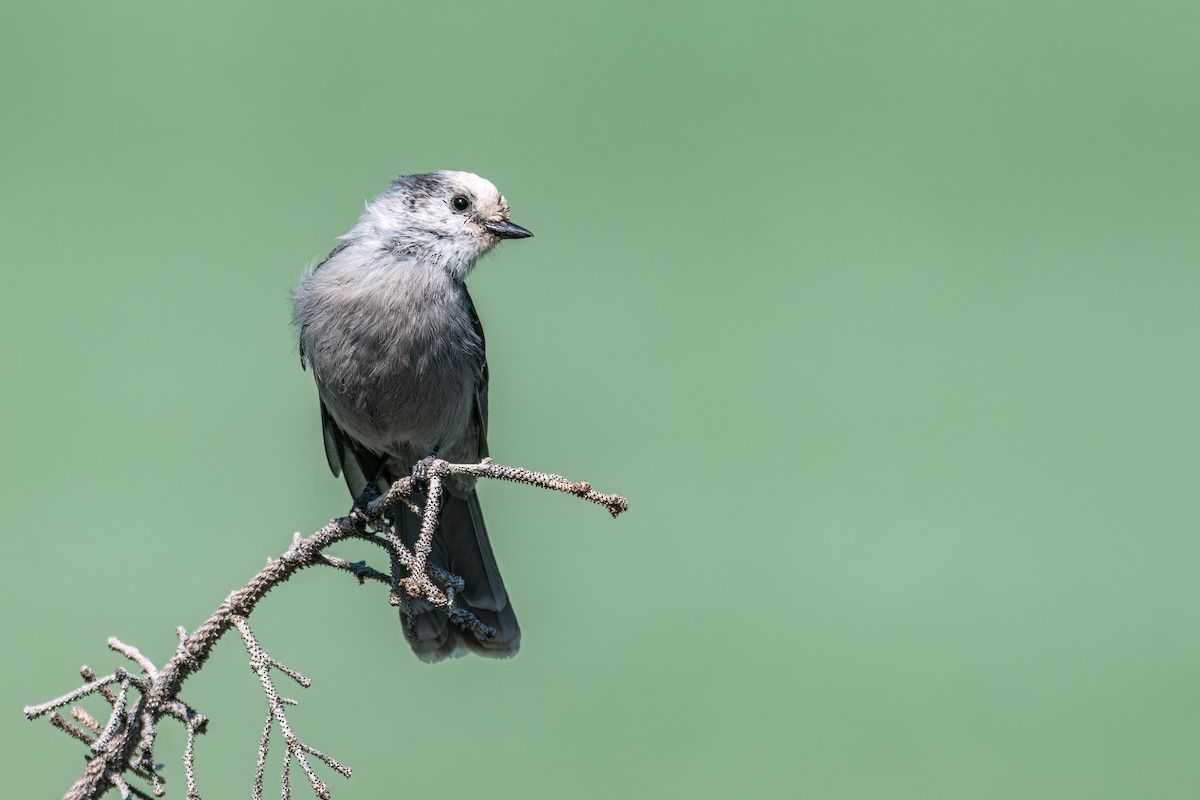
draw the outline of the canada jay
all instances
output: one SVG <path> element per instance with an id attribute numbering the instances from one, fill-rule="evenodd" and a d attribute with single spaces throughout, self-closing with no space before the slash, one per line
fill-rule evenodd
<path id="1" fill-rule="evenodd" d="M 504 239 L 526 238 L 533 234 L 510 221 L 508 203 L 491 182 L 471 173 L 443 171 L 399 177 L 373 201 L 327 259 L 304 277 L 293 293 L 293 319 L 299 330 L 301 364 L 310 367 L 318 388 L 326 454 L 334 475 L 343 474 L 352 496 L 359 497 L 370 484 L 383 491 L 422 459 L 434 455 L 452 462 L 476 463 L 487 455 L 488 377 L 483 329 L 464 282 L 477 260 Z M 409 642 L 422 661 L 433 662 L 471 652 L 491 657 L 510 657 L 519 650 L 520 632 L 489 542 L 472 479 L 446 479 L 440 521 L 428 560 L 465 580 L 460 602 L 482 622 L 496 630 L 495 638 L 480 637 L 451 623 L 444 613 L 419 600 L 401 607 Z M 397 531 L 411 548 L 419 534 L 420 519 L 406 508 L 397 514 Z"/>

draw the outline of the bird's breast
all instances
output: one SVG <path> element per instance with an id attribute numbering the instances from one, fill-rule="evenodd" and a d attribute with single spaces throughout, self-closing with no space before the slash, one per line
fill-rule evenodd
<path id="1" fill-rule="evenodd" d="M 303 335 L 305 351 L 326 406 L 346 432 L 373 450 L 399 455 L 443 449 L 464 436 L 470 424 L 475 390 L 481 375 L 482 346 L 466 306 L 465 288 L 421 280 L 395 280 L 393 275 L 392 279 L 365 286 L 335 286 L 326 292 L 314 292 L 310 301 L 325 307 L 307 315 Z"/>

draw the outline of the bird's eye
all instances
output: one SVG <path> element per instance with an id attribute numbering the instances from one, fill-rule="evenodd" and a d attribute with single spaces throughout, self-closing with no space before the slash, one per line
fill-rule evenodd
<path id="1" fill-rule="evenodd" d="M 465 196 L 457 195 L 451 199 L 451 204 L 454 209 L 458 211 L 464 211 L 470 207 L 470 201 Z"/>

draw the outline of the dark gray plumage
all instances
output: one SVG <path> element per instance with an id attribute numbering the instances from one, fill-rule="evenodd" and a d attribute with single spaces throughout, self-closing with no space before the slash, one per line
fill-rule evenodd
<path id="1" fill-rule="evenodd" d="M 310 368 L 318 386 L 326 453 L 333 473 L 342 474 L 355 498 L 372 482 L 382 491 L 431 454 L 453 462 L 477 462 L 486 456 L 488 374 L 483 331 L 464 281 L 478 259 L 502 240 L 533 235 L 510 222 L 506 200 L 489 181 L 469 173 L 445 172 L 400 177 L 373 202 L 331 255 L 303 279 L 293 293 L 293 319 L 300 329 L 301 361 Z M 517 653 L 521 633 L 492 551 L 472 479 L 449 479 L 430 560 L 464 579 L 463 605 L 498 633 L 493 639 L 483 639 L 450 623 L 445 614 L 420 601 L 402 609 L 411 646 L 422 660 L 433 662 L 470 652 L 503 658 Z M 397 518 L 399 532 L 410 546 L 419 534 L 419 517 L 404 509 Z"/>

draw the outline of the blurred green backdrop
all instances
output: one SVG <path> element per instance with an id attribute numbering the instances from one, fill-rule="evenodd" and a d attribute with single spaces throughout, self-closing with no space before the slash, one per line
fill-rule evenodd
<path id="1" fill-rule="evenodd" d="M 81 772 L 81 747 L 19 710 L 73 688 L 79 663 L 112 669 L 104 638 L 115 634 L 160 661 L 174 649 L 174 625 L 193 627 L 290 540 L 348 509 L 344 487 L 326 471 L 311 377 L 300 371 L 288 319 L 288 290 L 395 174 L 441 168 L 472 170 L 496 181 L 537 239 L 502 248 L 470 280 L 488 335 L 492 374 L 492 453 L 499 461 L 563 473 L 630 496 L 632 512 L 615 523 L 597 508 L 523 487 L 484 485 L 484 507 L 526 637 L 517 660 L 422 666 L 410 654 L 382 591 L 328 572 L 307 573 L 272 595 L 253 618 L 271 653 L 316 679 L 291 717 L 300 735 L 356 769 L 348 783 L 330 774 L 334 796 L 974 798 L 1193 798 L 1200 794 L 1197 369 L 1200 231 L 1199 5 L 1167 2 L 460 3 L 6 3 L 0 11 L 3 414 L 0 509 L 7 528 L 0 733 L 8 797 L 58 797 Z M 264 703 L 239 641 L 226 640 L 183 696 L 214 720 L 197 751 L 204 797 L 248 797 Z M 167 725 L 159 743 L 172 797 L 183 796 L 180 731 Z"/>

